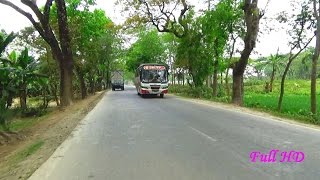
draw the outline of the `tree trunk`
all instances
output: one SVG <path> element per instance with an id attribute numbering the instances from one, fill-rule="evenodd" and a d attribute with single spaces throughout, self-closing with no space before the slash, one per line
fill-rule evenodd
<path id="1" fill-rule="evenodd" d="M 172 78 L 173 84 L 174 86 L 175 84 L 175 71 L 173 70 Z"/>
<path id="2" fill-rule="evenodd" d="M 230 97 L 230 93 L 229 82 L 228 77 L 229 79 L 229 68 L 227 68 L 226 73 L 225 80 L 226 88 L 226 92 L 228 99 Z"/>
<path id="3" fill-rule="evenodd" d="M 242 83 L 243 83 L 242 81 L 243 79 L 241 74 L 239 75 L 233 75 L 233 88 L 232 95 L 233 93 L 232 103 L 237 105 L 242 106 L 243 104 L 243 91 L 242 93 L 243 88 Z"/>
<path id="4" fill-rule="evenodd" d="M 316 47 L 315 52 L 312 59 L 312 63 L 311 80 L 311 111 L 313 115 L 316 115 L 317 113 L 317 100 L 316 91 L 317 73 L 317 61 L 319 57 L 319 46 L 320 45 L 317 45 L 318 47 Z M 320 43 L 318 42 L 317 42 L 317 44 Z M 318 41 L 320 40 L 316 40 Z"/>
<path id="5" fill-rule="evenodd" d="M 109 76 L 110 71 L 108 70 L 107 69 L 106 82 L 106 88 L 109 89 L 110 87 L 110 74 Z"/>
<path id="6" fill-rule="evenodd" d="M 316 91 L 317 73 L 317 62 L 319 58 L 320 44 L 320 35 L 317 35 L 316 38 L 316 46 L 312 60 L 312 64 L 311 79 L 311 111 L 313 115 L 316 115 L 317 113 L 317 100 Z M 318 32 L 320 32 L 320 22 L 318 22 Z M 318 21 L 320 21 L 319 19 Z"/>
<path id="7" fill-rule="evenodd" d="M 276 72 L 275 64 L 273 64 L 273 67 L 270 81 L 269 87 L 269 91 L 267 92 L 272 92 L 273 90 L 273 84 L 275 76 L 275 70 Z"/>
<path id="8" fill-rule="evenodd" d="M 182 73 L 183 79 L 183 87 L 185 84 L 185 74 L 184 70 L 182 71 L 183 75 Z"/>
<path id="9" fill-rule="evenodd" d="M 316 45 L 312 59 L 311 81 L 311 111 L 313 115 L 316 115 L 317 113 L 317 96 L 316 92 L 317 72 L 317 63 L 319 58 L 320 48 L 320 13 L 319 15 L 320 3 L 318 9 L 317 7 L 317 1 L 315 0 L 313 0 L 313 6 L 314 14 L 316 18 L 317 31 L 316 36 Z"/>
<path id="10" fill-rule="evenodd" d="M 85 83 L 85 81 L 83 73 L 80 68 L 81 67 L 76 66 L 76 70 L 77 74 L 80 84 L 81 98 L 84 99 L 85 99 L 87 95 L 87 91 Z"/>
<path id="11" fill-rule="evenodd" d="M 47 91 L 45 88 L 43 91 L 43 105 L 42 106 L 45 110 L 48 106 L 48 102 L 51 100 L 48 100 L 47 95 Z"/>
<path id="12" fill-rule="evenodd" d="M 67 106 L 71 104 L 72 104 L 73 94 L 72 78 L 73 74 L 73 56 L 70 42 L 67 14 L 65 0 L 55 0 L 57 7 L 57 13 L 59 29 L 59 35 L 61 48 L 62 56 L 59 60 L 60 60 L 60 70 L 61 70 L 60 74 L 61 78 L 60 82 L 61 82 L 60 86 L 63 86 L 59 89 L 61 89 L 60 95 L 61 101 L 61 105 L 63 106 Z"/>
<path id="13" fill-rule="evenodd" d="M 21 86 L 20 93 L 20 106 L 22 110 L 23 110 L 27 109 L 27 105 L 26 101 L 27 97 L 26 86 L 27 88 L 26 84 L 22 84 Z"/>
<path id="14" fill-rule="evenodd" d="M 68 63 L 70 63 L 70 61 L 65 61 L 63 60 L 60 64 L 60 100 L 61 106 L 68 106 L 72 104 L 73 95 L 72 78 L 73 74 L 72 70 L 72 66 Z"/>
<path id="15" fill-rule="evenodd" d="M 293 60 L 294 59 L 290 57 L 288 62 L 285 68 L 285 70 L 282 76 L 281 83 L 280 91 L 280 95 L 278 101 L 278 111 L 281 111 L 282 107 L 283 98 L 284 94 L 284 89 L 285 79 L 288 72 L 291 64 Z"/>
<path id="16" fill-rule="evenodd" d="M 51 92 L 54 97 L 54 99 L 56 103 L 57 106 L 60 106 L 59 97 L 57 96 L 58 86 L 56 83 L 54 83 L 52 84 L 50 89 L 53 91 Z"/>
<path id="17" fill-rule="evenodd" d="M 243 86 L 242 88 L 243 75 L 247 65 L 249 57 L 252 51 L 256 44 L 256 41 L 259 30 L 259 22 L 261 17 L 259 9 L 257 3 L 258 5 L 258 0 L 245 0 L 243 8 L 245 15 L 245 20 L 247 29 L 246 30 L 244 41 L 245 46 L 243 51 L 241 52 L 241 56 L 239 61 L 235 64 L 233 71 L 233 91 L 232 102 L 237 105 L 243 105 L 243 91 L 242 93 Z"/>
<path id="18" fill-rule="evenodd" d="M 90 89 L 90 93 L 93 94 L 95 93 L 95 82 L 93 77 L 90 77 L 89 80 Z"/>
<path id="19" fill-rule="evenodd" d="M 217 65 L 218 67 L 218 62 L 216 61 L 214 66 L 213 81 L 212 87 L 213 89 L 213 97 L 217 97 L 218 79 L 218 69 Z"/>
<path id="20" fill-rule="evenodd" d="M 95 92 L 103 90 L 102 89 L 102 84 L 103 78 L 102 74 L 98 73 L 98 77 L 96 83 Z"/>
<path id="21" fill-rule="evenodd" d="M 220 95 L 221 94 L 224 94 L 222 93 L 224 84 L 222 83 L 224 82 L 223 79 L 223 72 L 221 72 L 220 75 L 220 85 L 218 85 L 218 95 L 220 91 Z M 223 95 L 221 95 L 221 96 L 222 96 Z"/>

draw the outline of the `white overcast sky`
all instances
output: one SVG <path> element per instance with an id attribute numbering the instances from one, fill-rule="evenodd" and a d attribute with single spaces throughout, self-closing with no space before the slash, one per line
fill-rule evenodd
<path id="1" fill-rule="evenodd" d="M 256 56 L 267 56 L 274 52 L 275 54 L 279 46 L 281 52 L 285 53 L 288 52 L 287 37 L 288 37 L 284 28 L 279 31 L 277 32 L 272 32 L 269 34 L 265 34 L 260 36 L 259 41 L 260 41 L 255 49 L 259 55 L 253 55 Z M 12 31 L 16 32 L 26 26 L 30 26 L 31 24 L 26 18 L 10 8 L 1 4 L 0 5 L 0 29 L 4 29 L 8 32 Z M 106 14 L 116 23 L 120 23 L 123 19 L 121 12 L 120 14 L 120 9 L 115 7 L 114 2 L 117 0 L 97 0 L 97 7 L 101 8 L 101 9 L 105 10 Z M 282 11 L 291 11 L 290 4 L 290 0 L 270 0 L 265 17 L 272 17 L 276 14 Z M 260 0 L 259 3 L 260 8 L 264 9 L 265 6 L 268 0 Z M 197 4 L 202 1 L 202 2 L 205 0 L 189 0 L 193 4 Z M 37 0 L 38 4 L 43 5 L 46 0 Z M 20 2 L 20 0 L 10 0 L 13 2 Z M 21 7 L 27 10 L 22 4 Z"/>

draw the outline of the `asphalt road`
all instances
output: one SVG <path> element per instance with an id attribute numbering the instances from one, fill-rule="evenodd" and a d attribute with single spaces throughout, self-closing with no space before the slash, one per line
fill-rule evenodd
<path id="1" fill-rule="evenodd" d="M 104 180 L 234 180 L 270 180 L 274 179 L 289 180 L 293 179 L 320 180 L 320 131 L 289 124 L 270 119 L 249 114 L 197 103 L 172 96 L 167 96 L 163 99 L 159 98 L 141 98 L 132 87 L 126 87 L 125 91 L 108 92 L 95 108 L 87 116 L 75 130 L 72 134 L 40 168 L 31 176 L 31 180 L 42 180 L 46 179 L 55 180 L 99 179 Z M 251 151 L 259 151 L 265 154 L 274 149 L 280 150 L 276 156 L 276 162 L 271 163 L 255 162 L 251 162 L 250 155 Z M 304 152 L 304 159 L 301 163 L 293 162 L 280 162 L 282 152 L 292 150 Z"/>

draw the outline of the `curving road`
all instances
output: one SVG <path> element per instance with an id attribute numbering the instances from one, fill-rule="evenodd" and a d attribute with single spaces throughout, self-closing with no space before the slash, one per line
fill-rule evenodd
<path id="1" fill-rule="evenodd" d="M 198 103 L 173 96 L 167 96 L 163 99 L 159 98 L 140 98 L 133 87 L 126 87 L 125 91 L 108 92 L 98 104 L 77 127 L 72 134 L 40 168 L 29 178 L 33 180 L 83 180 L 88 179 L 111 180 L 241 180 L 271 180 L 275 179 L 288 180 L 320 180 L 320 131 L 248 114 Z M 280 150 L 276 155 L 276 162 L 264 163 L 257 158 L 258 162 L 251 162 L 250 155 L 251 151 L 259 151 L 264 154 L 274 149 Z M 304 152 L 304 159 L 301 163 L 293 162 L 281 162 L 281 152 L 293 150 Z M 301 160 L 301 156 L 295 156 L 292 160 Z"/>

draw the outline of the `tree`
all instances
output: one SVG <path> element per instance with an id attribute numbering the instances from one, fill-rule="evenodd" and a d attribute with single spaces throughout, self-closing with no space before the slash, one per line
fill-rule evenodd
<path id="1" fill-rule="evenodd" d="M 246 26 L 246 30 L 244 40 L 244 48 L 241 54 L 239 61 L 234 64 L 233 73 L 233 86 L 232 103 L 236 104 L 237 105 L 243 105 L 243 94 L 244 96 L 243 87 L 243 75 L 247 65 L 249 57 L 256 44 L 257 37 L 259 30 L 259 24 L 260 20 L 263 15 L 260 11 L 258 7 L 258 0 L 244 0 L 242 8 L 244 12 L 244 18 Z"/>
<path id="2" fill-rule="evenodd" d="M 229 77 L 229 71 L 231 67 L 232 69 L 232 64 L 237 61 L 237 59 L 233 57 L 235 51 L 235 45 L 239 36 L 236 35 L 236 31 L 235 31 L 230 35 L 226 50 L 227 55 L 228 53 L 228 58 L 225 62 L 226 68 L 225 78 L 226 90 L 226 94 L 229 100 L 230 96 Z"/>
<path id="3" fill-rule="evenodd" d="M 313 115 L 316 115 L 317 113 L 317 100 L 316 91 L 317 73 L 317 67 L 320 51 L 320 1 L 316 0 L 313 0 L 313 13 L 315 17 L 316 21 L 316 44 L 312 59 L 312 63 L 311 82 L 311 111 Z M 318 3 L 318 7 L 317 5 Z"/>
<path id="4" fill-rule="evenodd" d="M 98 40 L 107 34 L 111 34 L 110 28 L 112 28 L 113 24 L 111 20 L 107 18 L 104 11 L 99 9 L 95 9 L 94 11 L 91 11 L 86 7 L 92 4 L 88 3 L 81 5 L 81 1 L 72 1 L 72 3 L 67 7 L 67 11 L 69 16 L 70 32 L 72 39 L 71 43 L 72 45 L 72 52 L 74 52 L 73 56 L 75 60 L 75 71 L 79 81 L 82 100 L 87 96 L 87 89 L 85 81 L 86 74 L 89 70 L 91 74 L 90 78 L 91 90 L 93 94 L 94 85 L 93 85 L 95 81 L 92 81 L 94 74 L 99 72 L 94 72 L 90 70 L 96 70 L 97 63 L 102 66 L 105 64 L 100 64 L 98 60 L 97 53 L 101 48 L 95 45 Z M 102 45 L 105 47 L 105 45 L 110 42 L 106 42 Z M 100 74 L 99 79 L 104 75 Z M 88 62 L 93 60 L 93 63 Z M 94 46 L 97 49 L 93 49 Z M 84 9 L 80 8 L 80 4 L 82 8 Z"/>
<path id="5" fill-rule="evenodd" d="M 27 27 L 23 29 L 20 31 L 18 36 L 15 41 L 15 49 L 20 49 L 20 47 L 27 47 L 30 52 L 34 53 L 39 55 L 39 59 L 37 59 L 39 62 L 39 73 L 47 76 L 47 80 L 45 80 L 50 82 L 48 85 L 47 91 L 49 91 L 50 92 L 46 95 L 51 95 L 55 101 L 58 107 L 59 105 L 60 107 L 60 103 L 58 95 L 59 93 L 59 70 L 58 65 L 54 59 L 53 60 L 51 49 L 49 45 L 44 41 L 34 28 L 34 27 L 30 26 L 32 27 Z"/>
<path id="6" fill-rule="evenodd" d="M 215 7 L 215 9 L 206 12 L 202 19 L 202 30 L 203 34 L 206 38 L 207 44 L 211 44 L 211 47 L 213 51 L 214 62 L 213 83 L 212 88 L 213 86 L 213 96 L 216 97 L 218 93 L 217 89 L 218 85 L 218 71 L 223 72 L 226 67 L 224 61 L 223 55 L 230 35 L 233 35 L 234 32 L 239 23 L 241 17 L 241 13 L 238 2 L 233 0 L 221 0 Z"/>
<path id="7" fill-rule="evenodd" d="M 167 32 L 172 33 L 176 36 L 180 38 L 186 35 L 188 29 L 187 24 L 184 20 L 187 12 L 191 7 L 187 4 L 186 0 L 177 0 L 173 1 L 163 0 L 138 0 L 140 1 L 134 0 L 127 0 L 123 1 L 119 0 L 116 2 L 124 7 L 125 11 L 130 13 L 132 15 L 127 20 L 126 24 L 132 25 L 133 24 L 149 23 L 153 25 L 160 32 Z"/>
<path id="8" fill-rule="evenodd" d="M 167 59 L 167 63 L 169 66 L 171 70 L 170 74 L 172 79 L 172 83 L 174 84 L 175 80 L 175 68 L 176 70 L 175 63 L 176 57 L 178 45 L 178 39 L 174 34 L 170 33 L 165 33 L 164 35 L 163 33 L 162 40 L 165 48 L 165 53 L 166 57 L 165 58 Z M 184 75 L 184 71 L 187 70 L 182 68 L 183 73 L 183 77 Z M 182 78 L 184 79 L 184 77 Z"/>
<path id="9" fill-rule="evenodd" d="M 271 54 L 269 57 L 262 58 L 262 61 L 258 62 L 259 66 L 261 66 L 264 73 L 268 76 L 270 76 L 270 80 L 266 89 L 265 88 L 266 92 L 272 92 L 273 90 L 273 84 L 276 77 L 276 74 L 279 70 L 280 72 L 280 67 L 284 66 L 286 64 L 282 61 L 286 60 L 286 56 L 281 54 L 279 54 L 279 49 L 278 47 L 277 53 L 274 55 Z M 268 71 L 269 69 L 269 73 Z"/>
<path id="10" fill-rule="evenodd" d="M 45 77 L 47 77 L 38 73 L 39 65 L 35 59 L 31 56 L 29 55 L 28 50 L 26 47 L 17 57 L 17 53 L 14 51 L 10 53 L 9 58 L 9 66 L 12 70 L 12 74 L 10 79 L 12 79 L 15 84 L 15 85 L 19 91 L 20 103 L 21 109 L 24 110 L 27 108 L 27 101 L 28 85 L 38 80 L 38 78 Z"/>
<path id="11" fill-rule="evenodd" d="M 2 32 L 0 32 L 0 125 L 6 129 L 8 128 L 7 125 L 7 109 L 9 105 L 11 105 L 10 98 L 12 91 L 16 91 L 13 88 L 13 82 L 11 78 L 9 78 L 11 73 L 12 69 L 6 65 L 6 64 L 10 61 L 2 57 L 2 54 L 5 50 L 8 45 L 13 41 L 16 36 L 13 32 L 8 35 Z"/>
<path id="12" fill-rule="evenodd" d="M 308 47 L 315 35 L 314 35 L 310 38 L 306 38 L 306 30 L 310 30 L 311 29 L 313 25 L 312 21 L 310 21 L 310 15 L 308 12 L 308 5 L 305 1 L 301 6 L 300 13 L 296 15 L 292 15 L 295 17 L 292 22 L 288 22 L 287 18 L 285 14 L 281 14 L 277 19 L 281 22 L 290 23 L 288 24 L 293 27 L 288 31 L 288 32 L 292 39 L 289 43 L 290 47 L 290 50 L 287 63 L 286 62 L 286 66 L 282 75 L 281 82 L 280 93 L 278 101 L 278 111 L 281 111 L 282 107 L 283 98 L 284 94 L 284 90 L 285 80 L 291 64 L 292 64 L 293 60 L 297 58 L 299 54 L 305 50 Z M 294 51 L 297 50 L 296 54 Z"/>
<path id="13" fill-rule="evenodd" d="M 6 5 L 12 8 L 24 16 L 33 24 L 34 28 L 38 31 L 40 35 L 49 45 L 51 49 L 53 57 L 59 65 L 60 75 L 60 90 L 61 106 L 67 106 L 72 103 L 73 93 L 72 84 L 73 58 L 70 40 L 66 7 L 66 3 L 65 0 L 54 0 L 57 8 L 56 12 L 57 14 L 59 34 L 59 40 L 55 35 L 49 22 L 50 18 L 50 13 L 53 2 L 53 0 L 47 0 L 44 7 L 42 11 L 40 9 L 37 5 L 36 1 L 30 0 L 21 0 L 22 3 L 30 8 L 36 16 L 38 20 L 38 22 L 34 19 L 32 15 L 11 2 L 6 0 L 0 0 L 0 4 Z"/>
<path id="14" fill-rule="evenodd" d="M 127 55 L 127 59 L 126 64 L 129 71 L 134 72 L 138 66 L 142 63 L 165 63 L 164 53 L 165 49 L 163 45 L 162 41 L 157 31 L 153 30 L 151 31 L 143 32 L 143 31 L 140 33 L 139 38 L 129 49 Z"/>
<path id="15" fill-rule="evenodd" d="M 198 87 L 202 86 L 204 81 L 212 71 L 214 53 L 212 52 L 212 48 L 213 44 L 207 39 L 208 37 L 203 34 L 202 27 L 201 17 L 200 17 L 193 21 L 193 11 L 191 11 L 185 19 L 189 25 L 188 33 L 185 34 L 185 36 L 179 39 L 179 44 L 177 50 L 177 58 L 175 64 L 179 67 L 187 69 L 193 80 L 194 87 Z"/>

